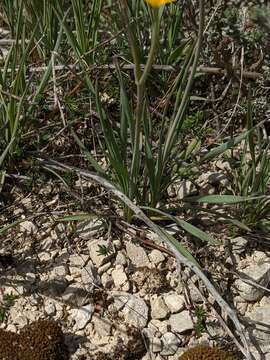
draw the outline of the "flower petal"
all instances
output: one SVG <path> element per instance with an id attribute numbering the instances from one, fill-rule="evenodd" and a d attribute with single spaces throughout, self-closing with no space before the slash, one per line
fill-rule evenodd
<path id="1" fill-rule="evenodd" d="M 158 8 L 163 5 L 174 2 L 175 1 L 177 0 L 145 0 L 147 3 L 153 7 Z"/>

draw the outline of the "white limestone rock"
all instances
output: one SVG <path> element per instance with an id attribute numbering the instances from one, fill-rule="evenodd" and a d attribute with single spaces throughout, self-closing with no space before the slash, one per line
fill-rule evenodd
<path id="1" fill-rule="evenodd" d="M 122 291 L 116 291 L 114 290 L 110 292 L 110 297 L 109 295 L 108 300 L 113 299 L 113 303 L 109 305 L 108 310 L 114 312 L 118 312 L 122 309 L 124 308 L 124 307 L 128 302 L 133 295 L 126 293 Z"/>
<path id="2" fill-rule="evenodd" d="M 81 330 L 85 328 L 86 326 L 90 321 L 94 312 L 94 305 L 90 304 L 89 304 L 80 308 L 71 310 L 71 316 L 74 321 L 75 321 L 74 330 L 75 331 Z"/>
<path id="3" fill-rule="evenodd" d="M 95 284 L 100 284 L 100 278 L 97 273 L 96 268 L 90 263 L 89 263 L 82 269 L 81 270 L 81 282 L 89 288 L 93 289 L 95 288 Z"/>
<path id="4" fill-rule="evenodd" d="M 264 306 L 259 306 L 254 308 L 252 312 L 246 314 L 246 317 L 252 321 L 251 327 L 253 336 L 259 344 L 264 346 L 265 352 L 270 352 L 270 341 L 269 343 L 270 335 L 269 331 L 270 327 L 270 305 L 266 305 Z"/>
<path id="5" fill-rule="evenodd" d="M 174 355 L 176 352 L 181 343 L 181 340 L 175 334 L 171 332 L 167 332 L 161 337 L 162 347 L 161 355 L 166 356 Z"/>
<path id="6" fill-rule="evenodd" d="M 113 281 L 112 276 L 108 274 L 106 272 L 102 274 L 101 278 L 101 282 L 104 288 L 109 288 L 113 285 Z"/>
<path id="7" fill-rule="evenodd" d="M 160 251 L 156 249 L 155 249 L 150 252 L 149 257 L 150 261 L 154 264 L 157 265 L 161 263 L 166 259 L 163 253 Z"/>
<path id="8" fill-rule="evenodd" d="M 126 250 L 128 258 L 129 258 L 133 265 L 134 265 L 137 267 L 151 267 L 151 264 L 147 255 L 144 249 L 140 246 L 136 245 L 131 242 L 128 242 L 126 245 Z"/>
<path id="9" fill-rule="evenodd" d="M 101 275 L 110 269 L 112 265 L 111 262 L 108 262 L 98 268 L 97 271 L 99 275 Z"/>
<path id="10" fill-rule="evenodd" d="M 161 351 L 162 349 L 162 343 L 161 339 L 157 337 L 153 337 L 152 339 L 151 337 L 150 344 L 150 348 L 153 353 L 157 353 Z"/>
<path id="11" fill-rule="evenodd" d="M 6 329 L 4 330 L 9 331 L 16 333 L 17 331 L 17 329 L 15 325 L 13 324 L 8 324 Z"/>
<path id="12" fill-rule="evenodd" d="M 53 258 L 51 253 L 46 251 L 42 251 L 44 252 L 40 252 L 38 255 L 40 261 L 43 262 L 48 262 L 52 260 L 52 258 Z"/>
<path id="13" fill-rule="evenodd" d="M 152 329 L 148 327 L 143 329 L 143 334 L 147 339 L 149 344 L 149 348 L 152 353 L 157 353 L 161 351 L 162 349 L 162 344 L 161 339 L 157 336 L 157 331 L 155 331 Z"/>
<path id="14" fill-rule="evenodd" d="M 169 319 L 169 322 L 171 326 L 171 330 L 174 332 L 179 333 L 183 333 L 186 331 L 192 330 L 194 327 L 192 319 L 189 313 L 189 311 L 185 310 L 181 312 L 176 314 L 171 315 Z"/>
<path id="15" fill-rule="evenodd" d="M 148 328 L 157 336 L 161 336 L 167 332 L 168 332 L 169 328 L 170 325 L 168 320 L 165 320 L 161 321 L 156 319 L 152 319 L 149 321 Z"/>
<path id="16" fill-rule="evenodd" d="M 93 325 L 94 329 L 94 331 L 101 337 L 111 336 L 112 327 L 112 323 L 107 319 L 102 318 L 97 314 L 94 313 L 91 321 Z"/>
<path id="17" fill-rule="evenodd" d="M 184 309 L 185 305 L 185 300 L 183 295 L 179 295 L 175 293 L 169 293 L 163 295 L 164 301 L 171 313 L 176 313 Z"/>
<path id="18" fill-rule="evenodd" d="M 270 284 L 270 263 L 269 259 L 263 261 L 261 261 L 256 264 L 250 265 L 240 271 L 242 279 L 236 279 L 235 285 L 238 290 L 241 297 L 247 301 L 254 302 L 260 300 L 266 291 L 260 287 L 256 287 L 247 281 L 251 281 L 256 284 L 266 287 Z M 244 281 L 246 278 L 247 282 Z"/>
<path id="19" fill-rule="evenodd" d="M 61 265 L 59 266 L 57 266 L 53 268 L 52 273 L 52 277 L 57 278 L 65 277 L 66 273 L 67 275 L 67 270 L 65 266 Z"/>
<path id="20" fill-rule="evenodd" d="M 17 326 L 19 327 L 17 328 L 22 328 L 28 324 L 28 320 L 26 316 L 18 312 L 18 309 L 13 308 L 12 310 L 12 307 L 9 313 L 9 317 L 13 324 Z"/>
<path id="21" fill-rule="evenodd" d="M 50 316 L 54 316 L 56 312 L 56 308 L 54 303 L 50 301 L 48 302 L 46 302 L 44 306 L 44 310 L 47 315 Z"/>
<path id="22" fill-rule="evenodd" d="M 89 259 L 89 256 L 84 254 L 77 254 L 79 255 L 73 254 L 75 255 L 70 255 L 69 260 L 69 266 L 77 267 L 81 268 L 82 267 L 86 264 Z"/>
<path id="23" fill-rule="evenodd" d="M 116 289 L 121 288 L 121 286 L 125 284 L 128 280 L 127 276 L 122 266 L 118 265 L 118 267 L 112 271 L 111 275 L 114 282 Z"/>
<path id="24" fill-rule="evenodd" d="M 238 254 L 238 255 L 242 254 L 245 250 L 247 246 L 248 242 L 245 238 L 240 236 L 241 237 L 238 237 L 231 239 L 232 253 L 234 254 Z"/>
<path id="25" fill-rule="evenodd" d="M 118 252 L 116 256 L 115 263 L 115 265 L 121 265 L 125 266 L 127 264 L 127 260 L 125 255 L 121 252 Z"/>
<path id="26" fill-rule="evenodd" d="M 150 299 L 151 309 L 151 318 L 154 319 L 164 319 L 168 316 L 169 312 L 169 310 L 164 301 L 162 296 L 154 296 Z"/>
<path id="27" fill-rule="evenodd" d="M 86 288 L 83 284 L 79 283 L 75 283 L 68 286 L 65 291 L 62 295 L 62 301 L 66 304 L 78 307 L 80 307 L 84 305 L 89 301 L 89 297 L 90 295 Z"/>
<path id="28" fill-rule="evenodd" d="M 27 234 L 36 234 L 38 230 L 38 227 L 31 221 L 27 220 L 20 223 L 20 231 Z"/>
<path id="29" fill-rule="evenodd" d="M 121 290 L 126 291 L 124 292 L 129 292 L 130 288 L 130 284 L 128 281 L 126 282 L 121 286 Z"/>
<path id="30" fill-rule="evenodd" d="M 129 298 L 122 311 L 126 322 L 130 325 L 132 325 L 141 329 L 144 328 L 147 324 L 148 320 L 148 316 L 149 310 L 144 300 L 136 296 L 130 294 Z"/>

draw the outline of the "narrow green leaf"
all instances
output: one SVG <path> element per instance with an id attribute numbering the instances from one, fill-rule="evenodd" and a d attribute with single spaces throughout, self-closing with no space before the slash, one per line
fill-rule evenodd
<path id="1" fill-rule="evenodd" d="M 2 234 L 9 230 L 10 229 L 15 227 L 19 224 L 25 221 L 25 219 L 22 219 L 18 220 L 10 224 L 9 224 L 6 226 L 0 228 L 0 234 Z"/>
<path id="2" fill-rule="evenodd" d="M 96 171 L 104 176 L 106 176 L 106 172 L 105 171 L 98 163 L 95 159 L 90 152 L 81 141 L 73 129 L 71 129 L 71 133 L 79 146 L 81 150 L 88 160 L 91 165 L 93 166 Z"/>
<path id="3" fill-rule="evenodd" d="M 217 211 L 203 207 L 197 207 L 195 208 L 191 206 L 186 205 L 185 208 L 197 213 L 202 212 L 208 213 L 209 214 L 214 215 L 216 221 L 226 222 L 227 223 L 231 223 L 236 226 L 248 232 L 252 231 L 251 230 L 248 226 L 241 222 L 231 217 Z"/>
<path id="4" fill-rule="evenodd" d="M 121 143 L 121 139 L 118 135 L 118 133 L 115 133 L 109 120 L 102 106 L 100 99 L 98 87 L 98 82 L 96 82 L 95 94 L 97 110 L 101 124 L 105 142 L 106 144 L 106 150 L 105 154 L 109 162 L 113 169 L 120 186 L 123 192 L 127 194 L 128 185 L 130 180 L 128 170 L 125 162 L 122 156 L 120 149 L 119 143 Z"/>
<path id="5" fill-rule="evenodd" d="M 183 54 L 183 51 L 188 44 L 189 42 L 189 40 L 185 40 L 181 42 L 181 43 L 177 48 L 172 51 L 168 59 L 168 63 L 174 63 L 178 62 Z"/>
<path id="6" fill-rule="evenodd" d="M 61 222 L 77 221 L 90 220 L 97 218 L 95 214 L 83 213 L 80 214 L 68 215 L 63 217 L 57 218 L 56 221 Z"/>
<path id="7" fill-rule="evenodd" d="M 169 241 L 177 250 L 180 253 L 195 265 L 200 268 L 201 268 L 200 264 L 197 261 L 187 249 L 176 239 L 163 228 L 159 227 L 160 229 L 167 238 Z"/>
<path id="8" fill-rule="evenodd" d="M 242 222 L 238 221 L 237 219 L 227 218 L 221 218 L 221 220 L 222 220 L 226 223 L 230 223 L 238 227 L 238 228 L 248 232 L 251 232 L 251 229 L 246 225 Z"/>
<path id="9" fill-rule="evenodd" d="M 213 245 L 216 245 L 221 243 L 219 242 L 214 239 L 209 235 L 203 231 L 199 229 L 193 225 L 175 216 L 168 214 L 161 210 L 149 207 L 142 207 L 142 209 L 146 209 L 155 212 L 164 216 L 170 219 L 178 225 L 182 227 L 182 229 L 188 232 L 192 235 L 200 239 Z"/>
<path id="10" fill-rule="evenodd" d="M 254 197 L 250 196 L 245 196 L 225 195 L 206 195 L 204 196 L 199 196 L 187 197 L 183 199 L 183 201 L 188 202 L 193 202 L 211 204 L 235 204 L 243 202 L 250 201 L 257 199 L 263 198 L 265 196 L 258 196 Z"/>
<path id="11" fill-rule="evenodd" d="M 181 226 L 184 230 L 188 232 L 192 235 L 198 238 L 203 241 L 210 243 L 212 245 L 217 245 L 221 243 L 203 231 L 191 224 L 181 219 L 176 218 L 176 223 Z"/>
<path id="12" fill-rule="evenodd" d="M 191 96 L 190 99 L 192 101 L 206 101 L 207 99 L 203 97 L 197 96 Z"/>
<path id="13" fill-rule="evenodd" d="M 5 159 L 5 158 L 7 155 L 11 147 L 16 139 L 16 137 L 12 137 L 10 141 L 6 147 L 5 148 L 0 157 L 0 165 L 1 167 L 3 163 Z"/>
<path id="14" fill-rule="evenodd" d="M 205 155 L 202 158 L 200 162 L 202 162 L 210 160 L 220 155 L 225 152 L 229 149 L 233 147 L 245 139 L 249 134 L 251 130 L 249 130 L 237 136 L 232 138 L 228 141 L 227 142 L 220 145 L 211 150 Z"/>
<path id="15" fill-rule="evenodd" d="M 188 158 L 193 152 L 197 153 L 200 148 L 201 144 L 201 140 L 198 138 L 193 138 L 188 145 L 185 152 L 185 158 Z"/>

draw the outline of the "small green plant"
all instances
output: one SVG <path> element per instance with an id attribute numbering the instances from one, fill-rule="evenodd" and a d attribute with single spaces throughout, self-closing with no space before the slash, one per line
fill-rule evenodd
<path id="1" fill-rule="evenodd" d="M 99 166 L 77 135 L 72 132 L 83 153 L 88 153 L 88 158 L 92 166 L 99 174 L 108 178 L 127 196 L 138 204 L 156 207 L 160 200 L 166 196 L 167 188 L 174 179 L 174 174 L 170 173 L 171 163 L 180 140 L 180 134 L 184 121 L 188 104 L 202 45 L 204 20 L 204 1 L 200 1 L 199 27 L 197 39 L 178 46 L 178 61 L 183 61 L 183 69 L 176 78 L 165 105 L 160 125 L 156 128 L 155 124 L 157 120 L 149 111 L 149 106 L 148 102 L 153 96 L 152 76 L 151 72 L 154 62 L 158 61 L 163 52 L 160 46 L 162 30 L 168 26 L 162 18 L 167 9 L 161 5 L 168 3 L 163 1 L 156 3 L 149 2 L 153 6 L 147 6 L 143 1 L 135 7 L 125 0 L 121 0 L 119 4 L 122 23 L 125 27 L 129 46 L 129 57 L 134 65 L 134 88 L 137 94 L 133 97 L 127 89 L 131 87 L 127 80 L 116 57 L 114 63 L 120 91 L 119 96 L 119 123 L 116 127 L 101 99 L 101 93 L 98 82 L 96 82 L 95 95 L 96 105 L 101 125 L 103 137 L 100 143 L 109 165 L 109 172 Z M 140 23 L 133 24 L 133 17 L 141 9 L 151 26 L 150 44 L 145 54 L 143 41 L 138 34 L 142 31 Z M 171 43 L 170 48 L 176 45 L 179 39 L 173 25 L 163 37 Z M 132 211 L 124 206 L 124 216 L 129 222 L 133 216 Z M 171 4 L 172 9 L 168 10 L 171 15 L 175 12 L 179 12 L 178 23 L 181 18 L 178 5 Z M 171 101 L 173 102 L 173 113 L 168 108 Z M 141 67 L 143 61 L 145 66 Z"/>
<path id="2" fill-rule="evenodd" d="M 197 125 L 203 121 L 203 117 L 204 115 L 202 111 L 198 111 L 193 114 L 191 114 L 188 116 L 186 118 L 183 124 L 182 129 L 184 130 L 188 130 L 192 129 L 197 126 L 199 126 Z"/>
<path id="3" fill-rule="evenodd" d="M 7 293 L 3 294 L 1 303 L 0 304 L 0 322 L 2 322 L 6 319 L 8 312 L 13 305 L 14 305 L 15 301 L 18 297 L 18 296 L 14 294 L 11 292 L 12 293 Z"/>
<path id="4" fill-rule="evenodd" d="M 250 129 L 250 133 L 244 143 L 243 150 L 240 155 L 239 160 L 235 160 L 235 158 L 230 159 L 231 163 L 233 179 L 233 191 L 238 194 L 245 197 L 249 196 L 254 198 L 252 202 L 239 203 L 236 207 L 235 217 L 239 219 L 251 229 L 257 229 L 267 234 L 269 233 L 270 219 L 270 200 L 269 196 L 270 192 L 270 145 L 268 141 L 263 140 L 259 129 L 255 129 L 251 130 L 253 125 L 252 114 L 252 105 L 249 101 L 247 112 L 248 128 Z"/>
<path id="5" fill-rule="evenodd" d="M 201 335 L 205 330 L 205 324 L 207 316 L 207 311 L 201 306 L 196 306 L 194 310 L 194 314 L 196 318 L 196 321 L 194 327 L 195 331 L 197 336 L 200 337 Z"/>
<path id="6" fill-rule="evenodd" d="M 98 255 L 101 256 L 106 256 L 112 253 L 113 253 L 113 249 L 111 245 L 105 246 L 107 245 L 98 245 L 99 249 L 97 251 Z"/>

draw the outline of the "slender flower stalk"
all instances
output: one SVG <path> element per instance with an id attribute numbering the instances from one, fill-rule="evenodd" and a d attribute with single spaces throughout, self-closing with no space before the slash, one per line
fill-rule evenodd
<path id="1" fill-rule="evenodd" d="M 160 23 L 159 19 L 158 10 L 156 7 L 154 10 L 153 8 L 153 21 L 152 28 L 151 41 L 151 45 L 148 57 L 147 62 L 142 75 L 139 81 L 140 86 L 144 85 L 154 62 L 156 53 L 159 45 L 159 37 Z"/>
<path id="2" fill-rule="evenodd" d="M 131 24 L 130 21 L 128 13 L 128 7 L 127 0 L 121 0 L 120 3 L 121 14 L 124 22 L 126 25 L 128 37 L 128 40 L 130 47 L 133 59 L 134 65 L 134 74 L 136 82 L 138 82 L 140 77 L 141 77 L 140 58 L 139 53 L 140 55 L 140 53 L 133 29 Z"/>
<path id="3" fill-rule="evenodd" d="M 153 8 L 153 19 L 151 37 L 151 44 L 147 61 L 143 72 L 141 76 L 137 82 L 136 80 L 137 92 L 137 104 L 136 108 L 135 131 L 134 148 L 133 150 L 131 168 L 131 178 L 130 195 L 131 199 L 134 195 L 134 193 L 138 180 L 140 165 L 140 158 L 141 160 L 140 152 L 141 128 L 145 111 L 145 89 L 146 81 L 151 70 L 152 66 L 154 62 L 159 43 L 159 36 L 160 22 L 158 12 L 158 8 Z"/>

